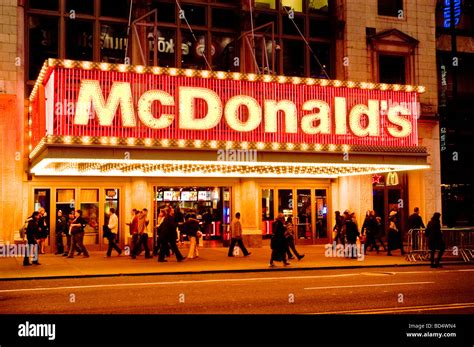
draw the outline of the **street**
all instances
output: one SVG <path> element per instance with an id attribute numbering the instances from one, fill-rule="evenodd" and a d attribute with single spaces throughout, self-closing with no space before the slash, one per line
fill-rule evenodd
<path id="1" fill-rule="evenodd" d="M 441 269 L 431 269 L 426 266 L 358 269 L 318 270 L 282 272 L 276 271 L 261 273 L 231 273 L 209 274 L 129 276 L 83 278 L 1 281 L 0 286 L 0 313 L 5 314 L 204 314 L 406 314 L 474 314 L 474 267 L 447 265 Z"/>

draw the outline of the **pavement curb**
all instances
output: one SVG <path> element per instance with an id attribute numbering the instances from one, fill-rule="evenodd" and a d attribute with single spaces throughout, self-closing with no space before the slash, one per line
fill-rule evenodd
<path id="1" fill-rule="evenodd" d="M 408 263 L 406 264 L 367 265 L 335 266 L 311 267 L 306 267 L 290 268 L 286 267 L 268 268 L 241 269 L 219 270 L 187 271 L 159 272 L 127 273 L 92 274 L 76 275 L 43 276 L 35 277 L 22 277 L 0 278 L 0 282 L 34 280 L 50 280 L 54 279 L 83 278 L 97 278 L 120 277 L 147 276 L 183 275 L 231 273 L 252 273 L 275 272 L 282 272 L 320 270 L 351 269 L 376 268 L 412 267 L 419 266 L 426 266 L 430 263 Z M 472 263 L 460 262 L 454 262 L 444 263 L 444 265 L 472 265 Z"/>

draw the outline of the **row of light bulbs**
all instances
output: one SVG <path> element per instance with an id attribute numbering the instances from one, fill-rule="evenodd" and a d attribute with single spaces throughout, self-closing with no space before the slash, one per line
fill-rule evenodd
<path id="1" fill-rule="evenodd" d="M 78 61 L 71 60 L 49 59 L 46 66 L 51 67 L 78 68 L 88 70 L 115 71 L 120 72 L 149 73 L 158 75 L 163 74 L 173 76 L 179 76 L 237 80 L 241 80 L 253 82 L 257 81 L 300 84 L 335 87 L 359 88 L 364 89 L 387 90 L 424 93 L 426 88 L 422 86 L 378 83 L 333 80 L 309 78 L 305 78 L 293 76 L 260 75 L 260 74 L 202 70 L 172 68 L 167 68 L 151 66 L 120 64 L 113 64 L 102 62 Z"/>

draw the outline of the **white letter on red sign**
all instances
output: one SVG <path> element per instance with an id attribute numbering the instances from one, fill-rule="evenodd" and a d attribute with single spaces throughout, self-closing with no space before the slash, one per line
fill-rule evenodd
<path id="1" fill-rule="evenodd" d="M 347 118 L 346 99 L 343 97 L 335 97 L 335 102 L 334 100 L 335 106 L 335 131 L 336 135 L 345 135 L 347 132 Z"/>
<path id="2" fill-rule="evenodd" d="M 354 106 L 350 112 L 349 116 L 350 128 L 354 135 L 359 137 L 372 136 L 380 136 L 380 124 L 379 105 L 379 101 L 375 100 L 368 100 L 368 106 L 361 104 Z M 361 118 L 366 114 L 368 123 L 364 128 L 361 124 Z"/>
<path id="3" fill-rule="evenodd" d="M 397 138 L 405 137 L 409 136 L 412 131 L 412 125 L 409 119 L 402 116 L 410 116 L 410 111 L 406 107 L 398 106 L 391 107 L 388 111 L 387 116 L 389 122 L 396 126 L 387 126 L 387 131 L 394 137 L 399 137 Z"/>
<path id="4" fill-rule="evenodd" d="M 189 87 L 179 87 L 179 129 L 200 130 L 207 130 L 217 126 L 221 119 L 222 115 L 222 105 L 219 96 L 211 90 L 205 88 Z M 196 118 L 195 99 L 203 99 L 207 104 L 208 113 L 202 118 Z"/>
<path id="5" fill-rule="evenodd" d="M 224 112 L 225 118 L 230 128 L 234 130 L 242 132 L 246 132 L 254 130 L 260 125 L 262 118 L 262 112 L 261 108 L 256 99 L 249 96 L 238 95 L 233 97 L 228 100 L 225 106 Z M 248 118 L 246 122 L 242 122 L 239 117 L 238 112 L 241 106 L 246 106 L 248 110 Z"/>
<path id="6" fill-rule="evenodd" d="M 101 126 L 111 126 L 119 104 L 122 117 L 122 125 L 125 127 L 132 127 L 136 126 L 136 120 L 134 112 L 132 96 L 130 84 L 125 82 L 114 82 L 111 89 L 106 103 L 98 80 L 82 80 L 81 82 L 76 109 L 74 124 L 79 125 L 87 125 L 89 121 L 91 103 L 95 111 L 98 121 Z"/>
<path id="7" fill-rule="evenodd" d="M 141 121 L 147 126 L 154 129 L 160 129 L 165 128 L 171 125 L 174 119 L 174 115 L 170 114 L 162 114 L 159 118 L 155 118 L 152 113 L 152 105 L 154 101 L 158 101 L 164 106 L 174 106 L 174 98 L 170 94 L 160 90 L 151 90 L 144 93 L 140 98 L 138 104 L 138 114 Z"/>
<path id="8" fill-rule="evenodd" d="M 330 107 L 326 102 L 318 100 L 309 100 L 304 103 L 302 107 L 303 111 L 311 111 L 318 108 L 318 112 L 314 113 L 308 114 L 302 117 L 301 124 L 302 131 L 307 134 L 330 134 Z M 315 125 L 313 123 L 319 119 L 319 124 Z"/>
<path id="9" fill-rule="evenodd" d="M 274 100 L 265 100 L 264 103 L 265 132 L 273 133 L 277 132 L 277 115 L 278 111 L 283 111 L 285 115 L 285 133 L 297 133 L 297 110 L 296 106 L 292 101 L 288 100 L 282 100 L 278 102 Z"/>

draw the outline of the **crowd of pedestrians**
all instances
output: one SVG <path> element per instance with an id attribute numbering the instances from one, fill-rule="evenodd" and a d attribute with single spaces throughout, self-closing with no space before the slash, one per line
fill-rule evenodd
<path id="1" fill-rule="evenodd" d="M 208 232 L 205 221 L 197 219 L 194 213 L 183 214 L 179 208 L 168 206 L 160 209 L 155 227 L 156 233 L 149 231 L 148 209 L 133 209 L 131 219 L 127 224 L 131 238 L 130 249 L 130 259 L 135 259 L 144 251 L 145 260 L 157 256 L 158 262 L 167 262 L 167 258 L 174 256 L 178 262 L 199 257 L 199 239 Z M 332 237 L 335 243 L 355 248 L 356 244 L 363 245 L 364 254 L 375 250 L 378 255 L 381 248 L 390 257 L 393 251 L 400 250 L 401 255 L 405 254 L 399 215 L 397 211 L 389 212 L 387 230 L 383 221 L 373 210 L 367 211 L 360 230 L 355 212 L 345 210 L 342 214 L 335 210 L 335 220 Z M 58 210 L 56 222 L 56 254 L 71 258 L 78 255 L 89 258 L 89 253 L 84 244 L 84 236 L 87 223 L 80 210 L 72 210 L 67 217 L 62 210 Z M 286 217 L 280 213 L 272 224 L 270 267 L 275 266 L 275 262 L 281 262 L 286 266 L 290 265 L 289 260 L 294 259 L 302 260 L 305 255 L 298 252 L 295 245 L 295 229 L 292 216 Z M 43 254 L 45 241 L 49 234 L 46 210 L 41 208 L 28 218 L 25 231 L 27 244 L 36 247 L 39 254 Z M 430 253 L 431 267 L 441 267 L 441 259 L 446 247 L 443 241 L 441 230 L 440 213 L 435 213 L 428 224 L 424 234 L 428 239 Z M 227 256 L 232 257 L 242 252 L 245 257 L 251 254 L 244 245 L 241 220 L 241 216 L 238 211 L 229 226 L 230 242 Z M 111 257 L 113 250 L 120 256 L 124 252 L 117 243 L 119 221 L 115 208 L 110 208 L 108 223 L 103 226 L 103 236 L 108 240 L 107 257 Z M 417 208 L 409 217 L 407 223 L 409 229 L 422 230 L 425 226 Z M 182 255 L 178 245 L 183 243 L 183 235 L 187 235 L 189 242 L 189 250 L 186 257 Z M 40 264 L 37 256 L 31 264 L 29 256 L 25 256 L 24 265 Z M 413 250 L 418 248 L 418 237 L 414 237 L 411 244 Z M 154 250 L 150 251 L 149 238 L 153 238 Z M 66 245 L 63 244 L 63 234 L 66 238 Z M 349 256 L 354 259 L 357 255 L 353 253 Z M 437 250 L 438 256 L 434 257 Z"/>

